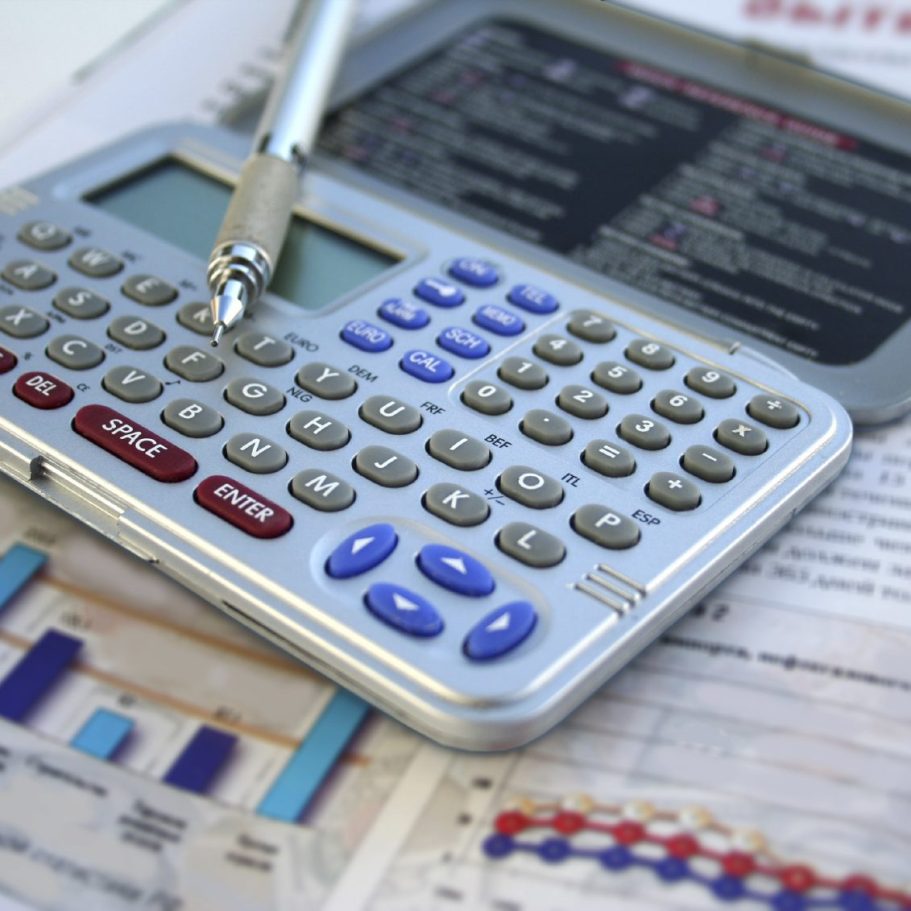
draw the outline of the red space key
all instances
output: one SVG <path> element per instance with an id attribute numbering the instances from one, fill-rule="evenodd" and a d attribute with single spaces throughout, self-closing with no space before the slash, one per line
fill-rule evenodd
<path id="1" fill-rule="evenodd" d="M 74 429 L 83 436 L 113 455 L 160 482 L 172 483 L 184 480 L 192 476 L 197 470 L 197 463 L 189 453 L 173 444 L 154 431 L 150 430 L 110 408 L 100 405 L 86 405 L 78 411 L 73 422 Z"/>

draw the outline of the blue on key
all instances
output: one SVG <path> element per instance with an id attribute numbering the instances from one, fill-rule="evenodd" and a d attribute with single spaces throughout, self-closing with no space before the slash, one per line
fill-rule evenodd
<path id="1" fill-rule="evenodd" d="M 489 303 L 478 308 L 472 318 L 477 326 L 502 336 L 511 336 L 519 334 L 525 330 L 525 323 L 518 315 L 506 309 Z"/>
<path id="2" fill-rule="evenodd" d="M 521 284 L 513 287 L 508 294 L 508 300 L 515 305 L 529 312 L 536 314 L 544 314 L 556 311 L 560 305 L 555 297 L 549 293 L 532 285 Z"/>
<path id="3" fill-rule="evenodd" d="M 372 613 L 388 624 L 403 632 L 416 636 L 427 637 L 435 636 L 441 632 L 444 624 L 439 614 L 430 602 L 421 596 L 401 586 L 390 583 L 376 583 L 369 588 L 365 596 L 365 604 Z"/>
<path id="4" fill-rule="evenodd" d="M 495 582 L 491 573 L 483 564 L 461 551 L 449 546 L 433 544 L 424 546 L 418 554 L 417 563 L 422 573 L 436 583 L 454 592 L 470 596 L 481 596 L 489 594 L 494 590 Z"/>
<path id="5" fill-rule="evenodd" d="M 458 287 L 442 279 L 431 277 L 420 280 L 414 289 L 414 294 L 423 300 L 436 306 L 445 307 L 455 307 L 465 302 L 465 295 Z"/>
<path id="6" fill-rule="evenodd" d="M 392 525 L 385 523 L 377 523 L 352 534 L 334 549 L 326 562 L 326 571 L 332 578 L 348 578 L 359 575 L 377 566 L 392 553 L 398 542 L 398 538 Z"/>
<path id="7" fill-rule="evenodd" d="M 352 345 L 364 351 L 371 352 L 380 352 L 386 350 L 392 346 L 393 342 L 392 336 L 382 328 L 364 320 L 356 319 L 346 323 L 341 332 L 342 339 Z"/>
<path id="8" fill-rule="evenodd" d="M 474 287 L 487 288 L 496 284 L 500 278 L 499 272 L 494 265 L 482 259 L 474 257 L 461 257 L 451 263 L 448 270 L 450 276 L 466 284 Z"/>
<path id="9" fill-rule="evenodd" d="M 421 349 L 415 349 L 406 352 L 400 362 L 401 369 L 410 375 L 425 382 L 436 383 L 445 382 L 453 376 L 454 372 L 452 365 L 432 352 Z"/>
<path id="10" fill-rule="evenodd" d="M 402 329 L 411 330 L 422 328 L 429 323 L 430 317 L 426 310 L 400 298 L 392 298 L 383 302 L 377 311 L 379 316 L 385 320 Z"/>
<path id="11" fill-rule="evenodd" d="M 485 339 L 468 329 L 453 326 L 444 329 L 437 338 L 437 343 L 446 350 L 464 358 L 476 359 L 486 356 L 490 351 L 490 345 Z"/>
<path id="12" fill-rule="evenodd" d="M 530 603 L 526 601 L 515 601 L 503 606 L 488 614 L 483 618 L 470 630 L 463 643 L 464 653 L 473 660 L 487 660 L 496 658 L 515 648 L 529 636 L 537 623 L 537 615 Z"/>

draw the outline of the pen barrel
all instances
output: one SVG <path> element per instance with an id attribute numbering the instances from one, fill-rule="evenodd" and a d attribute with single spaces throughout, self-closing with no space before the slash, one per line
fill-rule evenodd
<path id="1" fill-rule="evenodd" d="M 245 245 L 258 248 L 267 265 L 267 274 L 262 277 L 263 288 L 268 285 L 278 259 L 299 190 L 299 167 L 294 163 L 266 154 L 256 154 L 247 161 L 242 170 L 216 240 L 213 252 L 213 265 L 219 251 L 235 245 Z M 209 284 L 215 278 L 210 271 Z"/>

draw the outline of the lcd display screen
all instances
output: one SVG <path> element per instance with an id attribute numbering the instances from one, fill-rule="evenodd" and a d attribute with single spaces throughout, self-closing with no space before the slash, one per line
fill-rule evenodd
<path id="1" fill-rule="evenodd" d="M 208 259 L 231 195 L 231 187 L 174 159 L 169 159 L 87 197 L 86 201 L 195 255 L 204 261 Z M 270 291 L 307 310 L 320 310 L 349 291 L 384 271 L 398 260 L 393 257 L 316 224 L 294 217 L 290 226 Z"/>
<path id="2" fill-rule="evenodd" d="M 821 364 L 845 364 L 862 360 L 905 324 L 909 314 L 907 265 L 911 252 L 911 157 L 787 111 L 786 106 L 749 98 L 510 19 L 496 19 L 472 26 L 340 110 L 330 120 L 321 140 L 323 150 L 378 178 L 519 239 L 552 250 L 571 261 Z"/>

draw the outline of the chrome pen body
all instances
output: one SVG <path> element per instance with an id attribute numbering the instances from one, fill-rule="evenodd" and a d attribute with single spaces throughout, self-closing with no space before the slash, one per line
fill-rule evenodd
<path id="1" fill-rule="evenodd" d="M 300 181 L 315 140 L 356 8 L 356 0 L 310 0 L 288 48 L 288 62 L 276 80 L 261 118 L 251 156 L 243 167 L 210 256 L 207 274 L 214 328 L 211 344 L 218 345 L 223 333 L 241 319 L 246 308 L 254 304 L 271 282 L 298 194 Z"/>

